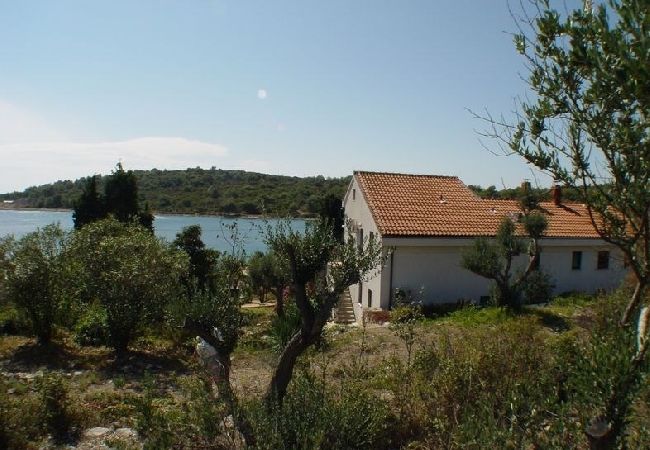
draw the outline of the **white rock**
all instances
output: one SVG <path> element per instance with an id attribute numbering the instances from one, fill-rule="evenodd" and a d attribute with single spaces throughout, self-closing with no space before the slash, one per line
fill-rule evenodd
<path id="1" fill-rule="evenodd" d="M 127 427 L 124 427 L 116 429 L 114 433 L 116 437 L 125 438 L 132 438 L 137 439 L 138 434 L 137 431 Z"/>
<path id="2" fill-rule="evenodd" d="M 111 430 L 110 428 L 102 427 L 92 427 L 94 428 L 87 429 L 84 433 L 84 437 L 89 438 L 98 438 L 103 436 L 110 432 Z"/>

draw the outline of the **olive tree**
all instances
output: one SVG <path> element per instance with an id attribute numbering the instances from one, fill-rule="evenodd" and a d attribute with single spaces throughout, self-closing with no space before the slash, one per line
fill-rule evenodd
<path id="1" fill-rule="evenodd" d="M 11 270 L 7 270 L 7 293 L 9 300 L 14 302 L 17 307 L 25 311 L 30 320 L 33 330 L 40 344 L 46 344 L 52 339 L 53 327 L 58 315 L 62 290 L 61 267 L 61 255 L 64 247 L 66 234 L 59 225 L 52 224 L 24 236 L 16 242 L 11 261 Z"/>
<path id="2" fill-rule="evenodd" d="M 294 300 L 300 315 L 300 328 L 291 338 L 281 353 L 267 392 L 267 403 L 282 402 L 291 379 L 296 361 L 303 352 L 318 341 L 321 336 L 324 325 L 330 319 L 332 310 L 338 301 L 340 296 L 349 286 L 362 281 L 365 276 L 380 264 L 382 257 L 382 247 L 373 239 L 367 239 L 361 247 L 350 235 L 344 243 L 337 241 L 331 228 L 325 221 L 307 227 L 304 233 L 293 230 L 287 223 L 281 222 L 274 228 L 269 228 L 267 232 L 267 242 L 270 248 L 288 267 Z"/>
<path id="3" fill-rule="evenodd" d="M 147 229 L 135 224 L 123 224 L 114 219 L 105 219 L 85 226 L 72 236 L 68 257 L 77 265 L 81 296 L 87 301 L 97 300 L 106 309 L 110 343 L 118 353 L 126 351 L 129 344 L 143 326 L 157 320 L 161 320 L 167 303 L 179 295 L 181 277 L 187 270 L 188 258 L 183 252 L 174 249 L 152 235 Z"/>
<path id="4" fill-rule="evenodd" d="M 289 284 L 289 273 L 284 260 L 280 258 L 272 251 L 264 253 L 258 251 L 253 254 L 248 262 L 248 272 L 251 284 L 254 290 L 257 291 L 261 301 L 264 302 L 266 294 L 271 290 L 276 298 L 276 313 L 278 317 L 284 317 L 284 295 L 285 289 Z"/>
<path id="5" fill-rule="evenodd" d="M 610 0 L 595 5 L 589 0 L 585 0 L 583 7 L 568 12 L 563 3 L 554 8 L 549 0 L 531 0 L 534 18 L 524 12 L 514 39 L 517 50 L 526 59 L 531 100 L 521 100 L 516 121 L 483 117 L 492 125 L 485 134 L 497 138 L 506 152 L 521 156 L 529 163 L 552 175 L 556 181 L 576 190 L 588 210 L 593 225 L 602 239 L 620 249 L 636 279 L 635 288 L 621 318 L 621 325 L 627 325 L 635 315 L 641 325 L 647 322 L 650 309 L 645 308 L 638 314 L 650 276 L 650 76 L 648 57 L 650 53 L 650 9 L 646 0 Z M 631 369 L 635 376 L 623 378 L 613 387 L 604 419 L 594 421 L 598 425 L 588 433 L 595 447 L 612 447 L 623 433 L 622 408 L 613 407 L 628 391 L 640 374 L 648 344 L 648 327 L 638 326 L 638 346 Z"/>
<path id="6" fill-rule="evenodd" d="M 517 235 L 517 224 L 508 216 L 503 217 L 494 240 L 483 237 L 477 238 L 471 247 L 463 252 L 461 266 L 481 276 L 494 281 L 494 299 L 497 306 L 513 309 L 520 307 L 520 297 L 526 283 L 536 269 L 540 251 L 539 240 L 542 236 L 547 226 L 546 218 L 537 211 L 521 217 L 522 227 L 528 236 L 527 240 Z M 513 263 L 514 257 L 527 252 L 528 259 L 524 270 L 513 274 Z"/>

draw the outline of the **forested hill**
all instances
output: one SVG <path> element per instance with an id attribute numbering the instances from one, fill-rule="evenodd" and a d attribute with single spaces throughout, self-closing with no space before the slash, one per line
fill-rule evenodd
<path id="1" fill-rule="evenodd" d="M 204 169 L 194 168 L 183 170 L 139 170 L 133 171 L 138 181 L 139 197 L 142 204 L 148 202 L 151 209 L 155 212 L 217 214 L 266 214 L 279 216 L 284 215 L 314 215 L 320 210 L 323 199 L 330 194 L 342 198 L 351 178 L 297 177 L 263 174 L 238 170 Z M 12 206 L 21 207 L 46 208 L 72 208 L 74 202 L 81 194 L 86 178 L 73 181 L 59 181 L 46 185 L 31 187 L 22 192 L 0 194 L 0 202 L 6 200 L 15 200 Z M 98 190 L 102 190 L 106 176 L 98 177 Z"/>

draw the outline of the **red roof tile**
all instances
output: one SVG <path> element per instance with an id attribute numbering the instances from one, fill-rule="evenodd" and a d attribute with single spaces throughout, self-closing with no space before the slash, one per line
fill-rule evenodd
<path id="1" fill-rule="evenodd" d="M 516 201 L 508 200 L 489 200 L 478 198 L 458 177 L 368 172 L 355 172 L 355 177 L 367 202 L 380 233 L 385 236 L 459 237 L 486 236 L 494 236 L 504 215 L 511 214 L 515 216 L 521 211 Z M 558 206 L 551 202 L 541 202 L 540 207 L 547 216 L 549 224 L 545 237 L 558 237 L 598 238 L 599 236 L 594 228 L 584 205 L 573 203 L 566 203 Z"/>

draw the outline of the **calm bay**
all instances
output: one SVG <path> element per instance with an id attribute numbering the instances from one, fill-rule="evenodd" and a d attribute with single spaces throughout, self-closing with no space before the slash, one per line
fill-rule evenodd
<path id="1" fill-rule="evenodd" d="M 258 251 L 265 251 L 264 234 L 268 225 L 274 226 L 281 219 L 237 218 L 214 216 L 186 215 L 162 215 L 155 215 L 154 228 L 157 236 L 171 242 L 184 227 L 192 225 L 200 225 L 202 229 L 202 238 L 208 247 L 221 251 L 232 251 L 231 226 L 236 223 L 242 246 L 248 255 Z M 52 223 L 59 223 L 63 229 L 69 230 L 73 229 L 72 211 L 28 210 L 0 210 L 0 237 L 7 235 L 14 235 L 17 239 L 28 233 Z M 290 219 L 291 229 L 304 230 L 306 223 L 304 219 Z"/>

